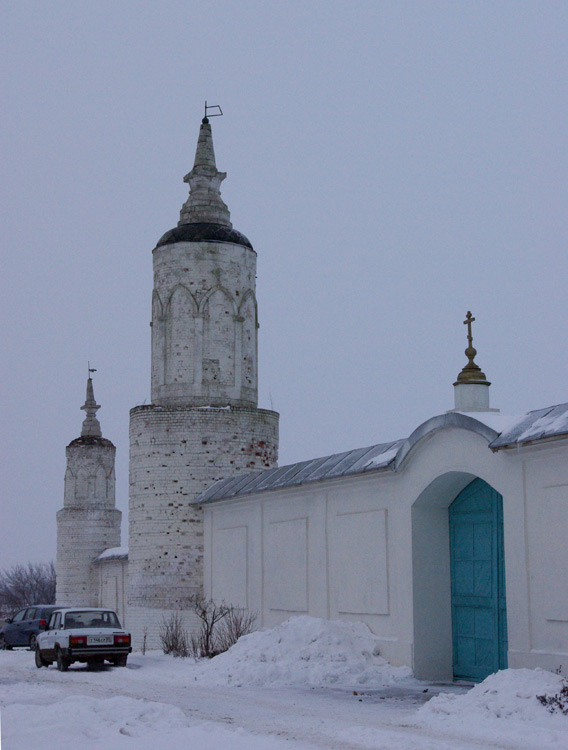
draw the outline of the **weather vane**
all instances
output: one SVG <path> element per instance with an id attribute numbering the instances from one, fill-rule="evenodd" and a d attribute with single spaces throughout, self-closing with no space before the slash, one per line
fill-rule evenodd
<path id="1" fill-rule="evenodd" d="M 97 371 L 95 368 L 91 368 L 90 366 L 90 362 L 88 362 L 88 376 L 89 380 L 91 377 L 91 373 L 93 373 Z"/>
<path id="2" fill-rule="evenodd" d="M 208 117 L 222 116 L 223 114 L 221 107 L 218 105 L 208 105 L 206 100 L 205 103 L 204 116 L 203 121 L 208 122 Z M 216 112 L 209 114 L 209 110 L 219 110 Z"/>

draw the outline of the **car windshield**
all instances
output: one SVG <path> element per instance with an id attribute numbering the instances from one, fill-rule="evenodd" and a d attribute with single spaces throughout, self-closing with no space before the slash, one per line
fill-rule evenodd
<path id="1" fill-rule="evenodd" d="M 65 622 L 64 629 L 83 628 L 97 628 L 106 627 L 113 628 L 120 627 L 120 623 L 116 615 L 113 611 L 74 611 L 65 614 Z"/>

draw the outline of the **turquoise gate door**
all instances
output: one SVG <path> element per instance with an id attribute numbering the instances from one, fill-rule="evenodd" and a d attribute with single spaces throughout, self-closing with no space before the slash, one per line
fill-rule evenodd
<path id="1" fill-rule="evenodd" d="M 481 479 L 474 479 L 456 498 L 449 509 L 454 678 L 480 681 L 492 673 L 507 666 L 507 641 L 502 496 Z"/>

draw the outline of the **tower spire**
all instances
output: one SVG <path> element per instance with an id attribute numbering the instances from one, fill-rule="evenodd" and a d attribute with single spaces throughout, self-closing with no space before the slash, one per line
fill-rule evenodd
<path id="1" fill-rule="evenodd" d="M 180 212 L 180 219 L 178 226 L 193 223 L 213 223 L 232 227 L 230 220 L 230 213 L 220 194 L 220 184 L 226 178 L 226 173 L 217 171 L 213 142 L 211 125 L 208 117 L 204 117 L 201 123 L 193 168 L 184 178 L 184 182 L 188 183 L 190 187 L 190 193 Z"/>
<path id="2" fill-rule="evenodd" d="M 97 371 L 91 368 L 89 363 L 85 405 L 79 407 L 87 413 L 82 425 L 81 437 L 102 437 L 102 433 L 99 421 L 96 416 L 96 413 L 100 407 L 96 402 L 94 395 L 93 383 L 91 373 Z"/>

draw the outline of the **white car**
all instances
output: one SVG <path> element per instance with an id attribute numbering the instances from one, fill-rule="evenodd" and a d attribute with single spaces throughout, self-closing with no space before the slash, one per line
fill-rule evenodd
<path id="1" fill-rule="evenodd" d="M 61 608 L 51 614 L 46 630 L 37 635 L 37 645 L 35 653 L 35 663 L 38 668 L 46 667 L 55 662 L 59 671 L 66 671 L 73 662 L 85 662 L 91 665 L 101 664 L 106 660 L 117 666 L 126 666 L 128 654 L 132 651 L 130 633 L 123 629 L 115 612 L 106 608 Z"/>

